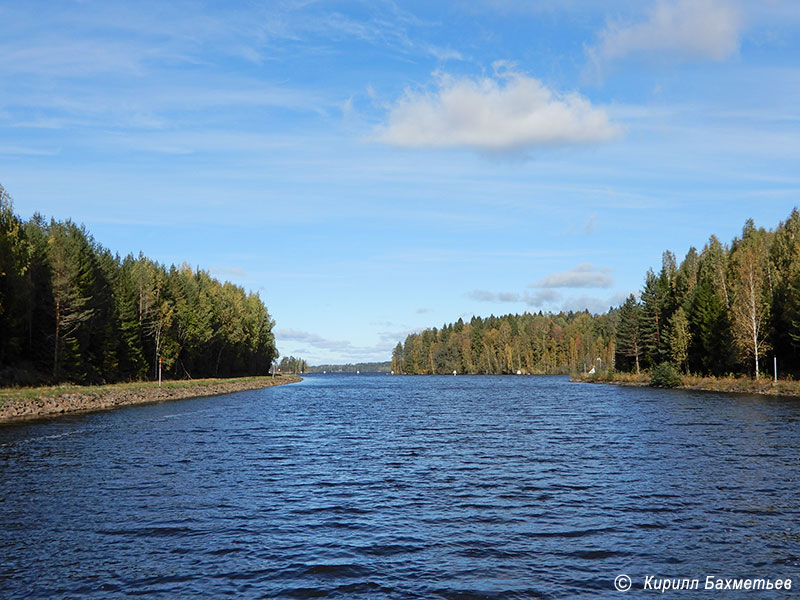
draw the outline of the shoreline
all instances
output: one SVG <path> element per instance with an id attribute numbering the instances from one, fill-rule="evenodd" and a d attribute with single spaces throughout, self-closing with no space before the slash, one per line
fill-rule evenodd
<path id="1" fill-rule="evenodd" d="M 732 393 L 796 398 L 800 396 L 800 381 L 780 380 L 776 383 L 773 379 L 765 377 L 757 381 L 749 378 L 721 377 L 703 377 L 691 376 L 682 376 L 683 384 L 670 389 L 724 393 Z M 617 374 L 611 375 L 592 376 L 572 375 L 571 382 L 612 385 L 632 387 L 650 387 L 650 377 L 644 373 L 638 375 L 625 373 L 621 375 Z"/>
<path id="2" fill-rule="evenodd" d="M 270 376 L 180 381 L 165 381 L 160 388 L 156 382 L 123 383 L 98 386 L 87 386 L 71 385 L 46 388 L 10 388 L 0 389 L 0 424 L 17 422 L 114 409 L 122 407 L 225 394 L 301 382 L 302 378 L 295 375 L 279 375 L 274 378 Z"/>

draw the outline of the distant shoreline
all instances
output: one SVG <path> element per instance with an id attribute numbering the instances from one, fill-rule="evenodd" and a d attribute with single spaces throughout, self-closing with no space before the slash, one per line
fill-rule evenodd
<path id="1" fill-rule="evenodd" d="M 156 403 L 244 391 L 300 382 L 303 378 L 293 375 L 279 375 L 274 378 L 269 376 L 223 379 L 207 379 L 183 381 L 165 381 L 160 388 L 156 382 L 127 383 L 98 386 L 83 386 L 73 385 L 39 388 L 10 388 L 0 389 L 0 423 L 7 423 L 106 410 L 127 406 Z"/>
<path id="2" fill-rule="evenodd" d="M 703 377 L 692 375 L 682 376 L 683 384 L 675 387 L 675 389 L 730 393 L 750 394 L 770 396 L 800 397 L 800 381 L 794 381 L 781 379 L 776 382 L 770 377 L 764 375 L 757 381 L 750 378 L 722 377 Z M 609 375 L 573 375 L 571 381 L 575 382 L 614 385 L 634 387 L 648 387 L 650 383 L 650 376 L 644 373 L 639 375 L 626 373 L 616 373 Z"/>

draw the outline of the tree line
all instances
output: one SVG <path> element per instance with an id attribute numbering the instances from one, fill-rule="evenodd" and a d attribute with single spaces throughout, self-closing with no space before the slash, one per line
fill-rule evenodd
<path id="1" fill-rule="evenodd" d="M 307 362 L 303 359 L 292 356 L 283 357 L 278 365 L 278 369 L 283 373 L 288 373 L 301 374 L 305 373 L 308 368 Z"/>
<path id="2" fill-rule="evenodd" d="M 420 374 L 451 373 L 574 373 L 591 367 L 636 372 L 668 362 L 680 371 L 705 375 L 752 374 L 758 379 L 773 356 L 778 357 L 782 374 L 800 374 L 800 214 L 796 208 L 774 231 L 758 228 L 748 219 L 740 237 L 725 245 L 713 235 L 700 251 L 692 246 L 679 264 L 671 251 L 664 252 L 660 271 L 648 270 L 640 295 L 630 295 L 621 306 L 599 315 L 576 313 L 509 315 L 484 319 L 477 317 L 412 334 L 396 346 L 392 355 L 392 369 L 397 373 Z"/>
<path id="3" fill-rule="evenodd" d="M 67 221 L 46 220 L 38 213 L 25 222 L 13 213 L 12 200 L 0 185 L 0 384 L 30 384 L 48 382 L 106 383 L 156 378 L 160 359 L 165 377 L 187 378 L 266 374 L 277 355 L 272 330 L 274 323 L 260 297 L 228 282 L 221 283 L 202 270 L 185 265 L 167 267 L 142 255 L 121 258 L 96 242 L 83 226 Z"/>
<path id="4" fill-rule="evenodd" d="M 679 265 L 671 252 L 664 252 L 660 272 L 648 271 L 640 298 L 630 296 L 619 310 L 617 367 L 621 369 L 635 371 L 667 361 L 681 371 L 719 376 L 730 373 L 749 373 L 758 378 L 765 370 L 769 371 L 776 356 L 783 374 L 797 374 L 800 370 L 800 216 L 796 208 L 774 231 L 757 228 L 752 220 L 746 221 L 741 235 L 726 246 L 713 235 L 699 253 L 693 246 Z"/>
<path id="5" fill-rule="evenodd" d="M 340 364 L 321 364 L 308 367 L 308 372 L 313 373 L 377 373 L 388 373 L 390 369 L 390 365 L 389 361 L 384 361 L 380 362 L 367 362 Z"/>
<path id="6" fill-rule="evenodd" d="M 459 320 L 455 323 L 409 335 L 403 343 L 398 343 L 392 354 L 391 368 L 395 373 L 416 374 L 448 374 L 454 372 L 472 374 L 564 374 L 606 364 L 614 358 L 614 314 L 592 315 L 587 312 L 548 314 L 535 314 L 527 313 L 484 318 L 475 316 L 469 321 Z"/>

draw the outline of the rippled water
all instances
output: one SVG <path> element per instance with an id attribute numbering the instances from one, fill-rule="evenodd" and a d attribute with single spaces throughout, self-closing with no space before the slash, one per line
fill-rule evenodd
<path id="1" fill-rule="evenodd" d="M 646 576 L 703 578 L 707 576 L 793 578 L 792 592 L 740 593 L 740 597 L 795 597 L 800 587 L 800 400 L 572 384 L 560 377 L 415 377 L 320 375 L 291 386 L 0 427 L 0 598 L 224 598 L 595 598 L 624 597 L 612 587 L 618 573 L 631 575 L 636 589 L 627 598 L 658 593 L 640 590 Z M 702 591 L 675 593 L 675 597 L 738 596 Z"/>

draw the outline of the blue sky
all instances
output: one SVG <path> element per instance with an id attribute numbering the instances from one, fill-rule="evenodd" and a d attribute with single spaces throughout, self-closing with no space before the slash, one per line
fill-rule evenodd
<path id="1" fill-rule="evenodd" d="M 0 181 L 14 198 L 16 212 L 26 218 L 35 212 L 84 223 L 99 243 L 121 254 L 141 252 L 166 264 L 186 262 L 259 293 L 275 319 L 279 350 L 317 363 L 388 359 L 392 347 L 410 332 L 476 315 L 567 309 L 602 311 L 640 289 L 647 267 L 658 268 L 664 249 L 683 257 L 691 245 L 701 248 L 711 234 L 730 242 L 748 217 L 771 229 L 800 201 L 800 3 L 785 0 L 541 1 L 483 0 L 444 2 L 143 2 L 35 1 L 0 3 L 0 77 Z"/>

